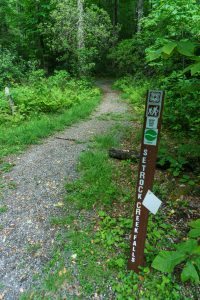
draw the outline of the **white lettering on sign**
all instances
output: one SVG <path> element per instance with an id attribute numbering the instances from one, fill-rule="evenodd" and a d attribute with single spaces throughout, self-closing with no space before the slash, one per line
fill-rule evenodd
<path id="1" fill-rule="evenodd" d="M 142 203 L 142 195 L 145 182 L 146 175 L 145 170 L 146 172 L 146 167 L 147 159 L 148 149 L 144 149 L 143 154 L 142 160 L 142 164 L 141 168 L 142 170 L 139 174 L 139 184 L 137 193 L 137 197 L 136 201 L 137 201 L 136 205 L 135 218 L 135 222 L 133 231 L 134 231 L 132 246 L 132 250 L 131 261 L 134 262 L 135 262 L 136 258 L 136 248 L 137 244 L 138 232 L 140 224 L 140 220 Z"/>

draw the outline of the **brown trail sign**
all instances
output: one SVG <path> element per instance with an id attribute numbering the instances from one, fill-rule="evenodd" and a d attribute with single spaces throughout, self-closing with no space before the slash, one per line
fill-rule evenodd
<path id="1" fill-rule="evenodd" d="M 148 216 L 149 212 L 142 204 L 148 190 L 152 190 L 154 176 L 155 172 L 156 162 L 160 132 L 161 128 L 161 122 L 163 109 L 164 99 L 164 91 L 148 91 L 145 112 L 143 133 L 141 147 L 139 170 L 137 187 L 136 192 L 136 201 L 135 205 L 134 214 L 133 227 L 131 235 L 131 249 L 130 258 L 128 262 L 128 269 L 133 270 L 137 272 L 140 271 L 138 267 L 144 265 L 144 249 L 147 230 Z"/>

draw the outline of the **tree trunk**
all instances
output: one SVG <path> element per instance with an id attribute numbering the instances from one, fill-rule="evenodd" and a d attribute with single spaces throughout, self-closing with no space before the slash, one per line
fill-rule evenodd
<path id="1" fill-rule="evenodd" d="M 137 17 L 137 33 L 140 33 L 141 31 L 141 22 L 140 22 L 143 16 L 144 10 L 144 0 L 138 0 L 137 2 L 137 6 L 136 10 L 137 9 L 136 13 Z"/>
<path id="2" fill-rule="evenodd" d="M 118 22 L 118 0 L 114 0 L 114 12 L 113 25 L 116 26 Z"/>
<path id="3" fill-rule="evenodd" d="M 78 57 L 79 75 L 81 75 L 83 70 L 83 63 L 84 63 L 82 58 L 83 58 L 81 51 L 85 47 L 84 34 L 84 0 L 77 0 L 78 16 L 78 22 L 77 39 L 77 43 Z"/>

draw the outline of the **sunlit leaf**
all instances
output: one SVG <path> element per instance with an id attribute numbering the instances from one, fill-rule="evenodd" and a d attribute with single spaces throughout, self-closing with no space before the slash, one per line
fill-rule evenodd
<path id="1" fill-rule="evenodd" d="M 197 228 L 200 229 L 200 219 L 199 219 L 189 222 L 189 226 L 193 228 Z"/>
<path id="2" fill-rule="evenodd" d="M 162 51 L 164 53 L 168 55 L 171 55 L 173 51 L 177 46 L 177 43 L 175 42 L 170 42 L 172 41 L 169 42 L 163 46 Z"/>
<path id="3" fill-rule="evenodd" d="M 176 248 L 179 252 L 186 253 L 190 254 L 191 253 L 198 247 L 198 242 L 196 240 L 190 239 L 186 241 L 177 245 Z"/>
<path id="4" fill-rule="evenodd" d="M 193 261 L 193 262 L 198 269 L 200 273 L 200 258 L 198 256 L 194 258 Z"/>
<path id="5" fill-rule="evenodd" d="M 200 228 L 195 228 L 197 229 L 191 229 L 188 234 L 189 237 L 194 238 L 200 237 Z"/>
<path id="6" fill-rule="evenodd" d="M 171 252 L 165 251 L 161 251 L 156 257 L 153 262 L 152 265 L 152 267 L 162 272 L 166 272 L 170 273 L 174 271 L 175 266 L 185 260 L 186 256 L 184 253 L 176 251 L 169 251 Z"/>
<path id="7" fill-rule="evenodd" d="M 185 41 L 179 41 L 177 44 L 177 49 L 180 54 L 187 56 L 192 56 L 194 55 L 194 51 L 196 47 L 196 46 L 197 45 L 192 42 L 188 40 L 183 40 Z"/>
<path id="8" fill-rule="evenodd" d="M 195 283 L 196 284 L 200 283 L 199 282 L 199 277 L 196 269 L 192 263 L 191 262 L 187 262 L 187 263 L 183 270 L 181 274 L 181 280 L 184 282 L 189 280 Z"/>
<path id="9" fill-rule="evenodd" d="M 199 72 L 200 72 L 200 62 L 193 64 L 184 69 L 183 73 L 184 72 L 185 73 L 189 71 L 191 71 L 191 74 L 192 76 Z"/>
<path id="10" fill-rule="evenodd" d="M 152 61 L 157 59 L 161 57 L 162 49 L 163 48 L 156 50 L 155 51 L 151 51 L 151 53 L 149 50 L 147 57 L 147 61 Z"/>

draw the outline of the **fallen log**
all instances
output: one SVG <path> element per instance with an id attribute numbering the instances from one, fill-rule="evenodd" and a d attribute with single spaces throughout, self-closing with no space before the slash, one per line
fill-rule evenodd
<path id="1" fill-rule="evenodd" d="M 120 160 L 125 160 L 138 161 L 140 157 L 140 156 L 137 151 L 132 150 L 120 149 L 111 148 L 110 150 L 109 148 L 109 157 L 114 158 Z M 168 162 L 166 161 L 167 162 L 163 165 L 160 165 L 157 160 L 156 167 L 159 169 L 163 170 L 167 170 L 170 166 Z"/>
<path id="2" fill-rule="evenodd" d="M 126 160 L 130 159 L 132 160 L 139 159 L 140 157 L 140 156 L 137 152 L 133 150 L 129 150 L 119 149 L 118 149 L 113 148 L 109 149 L 109 155 L 112 159 L 113 158 L 121 160 Z"/>

